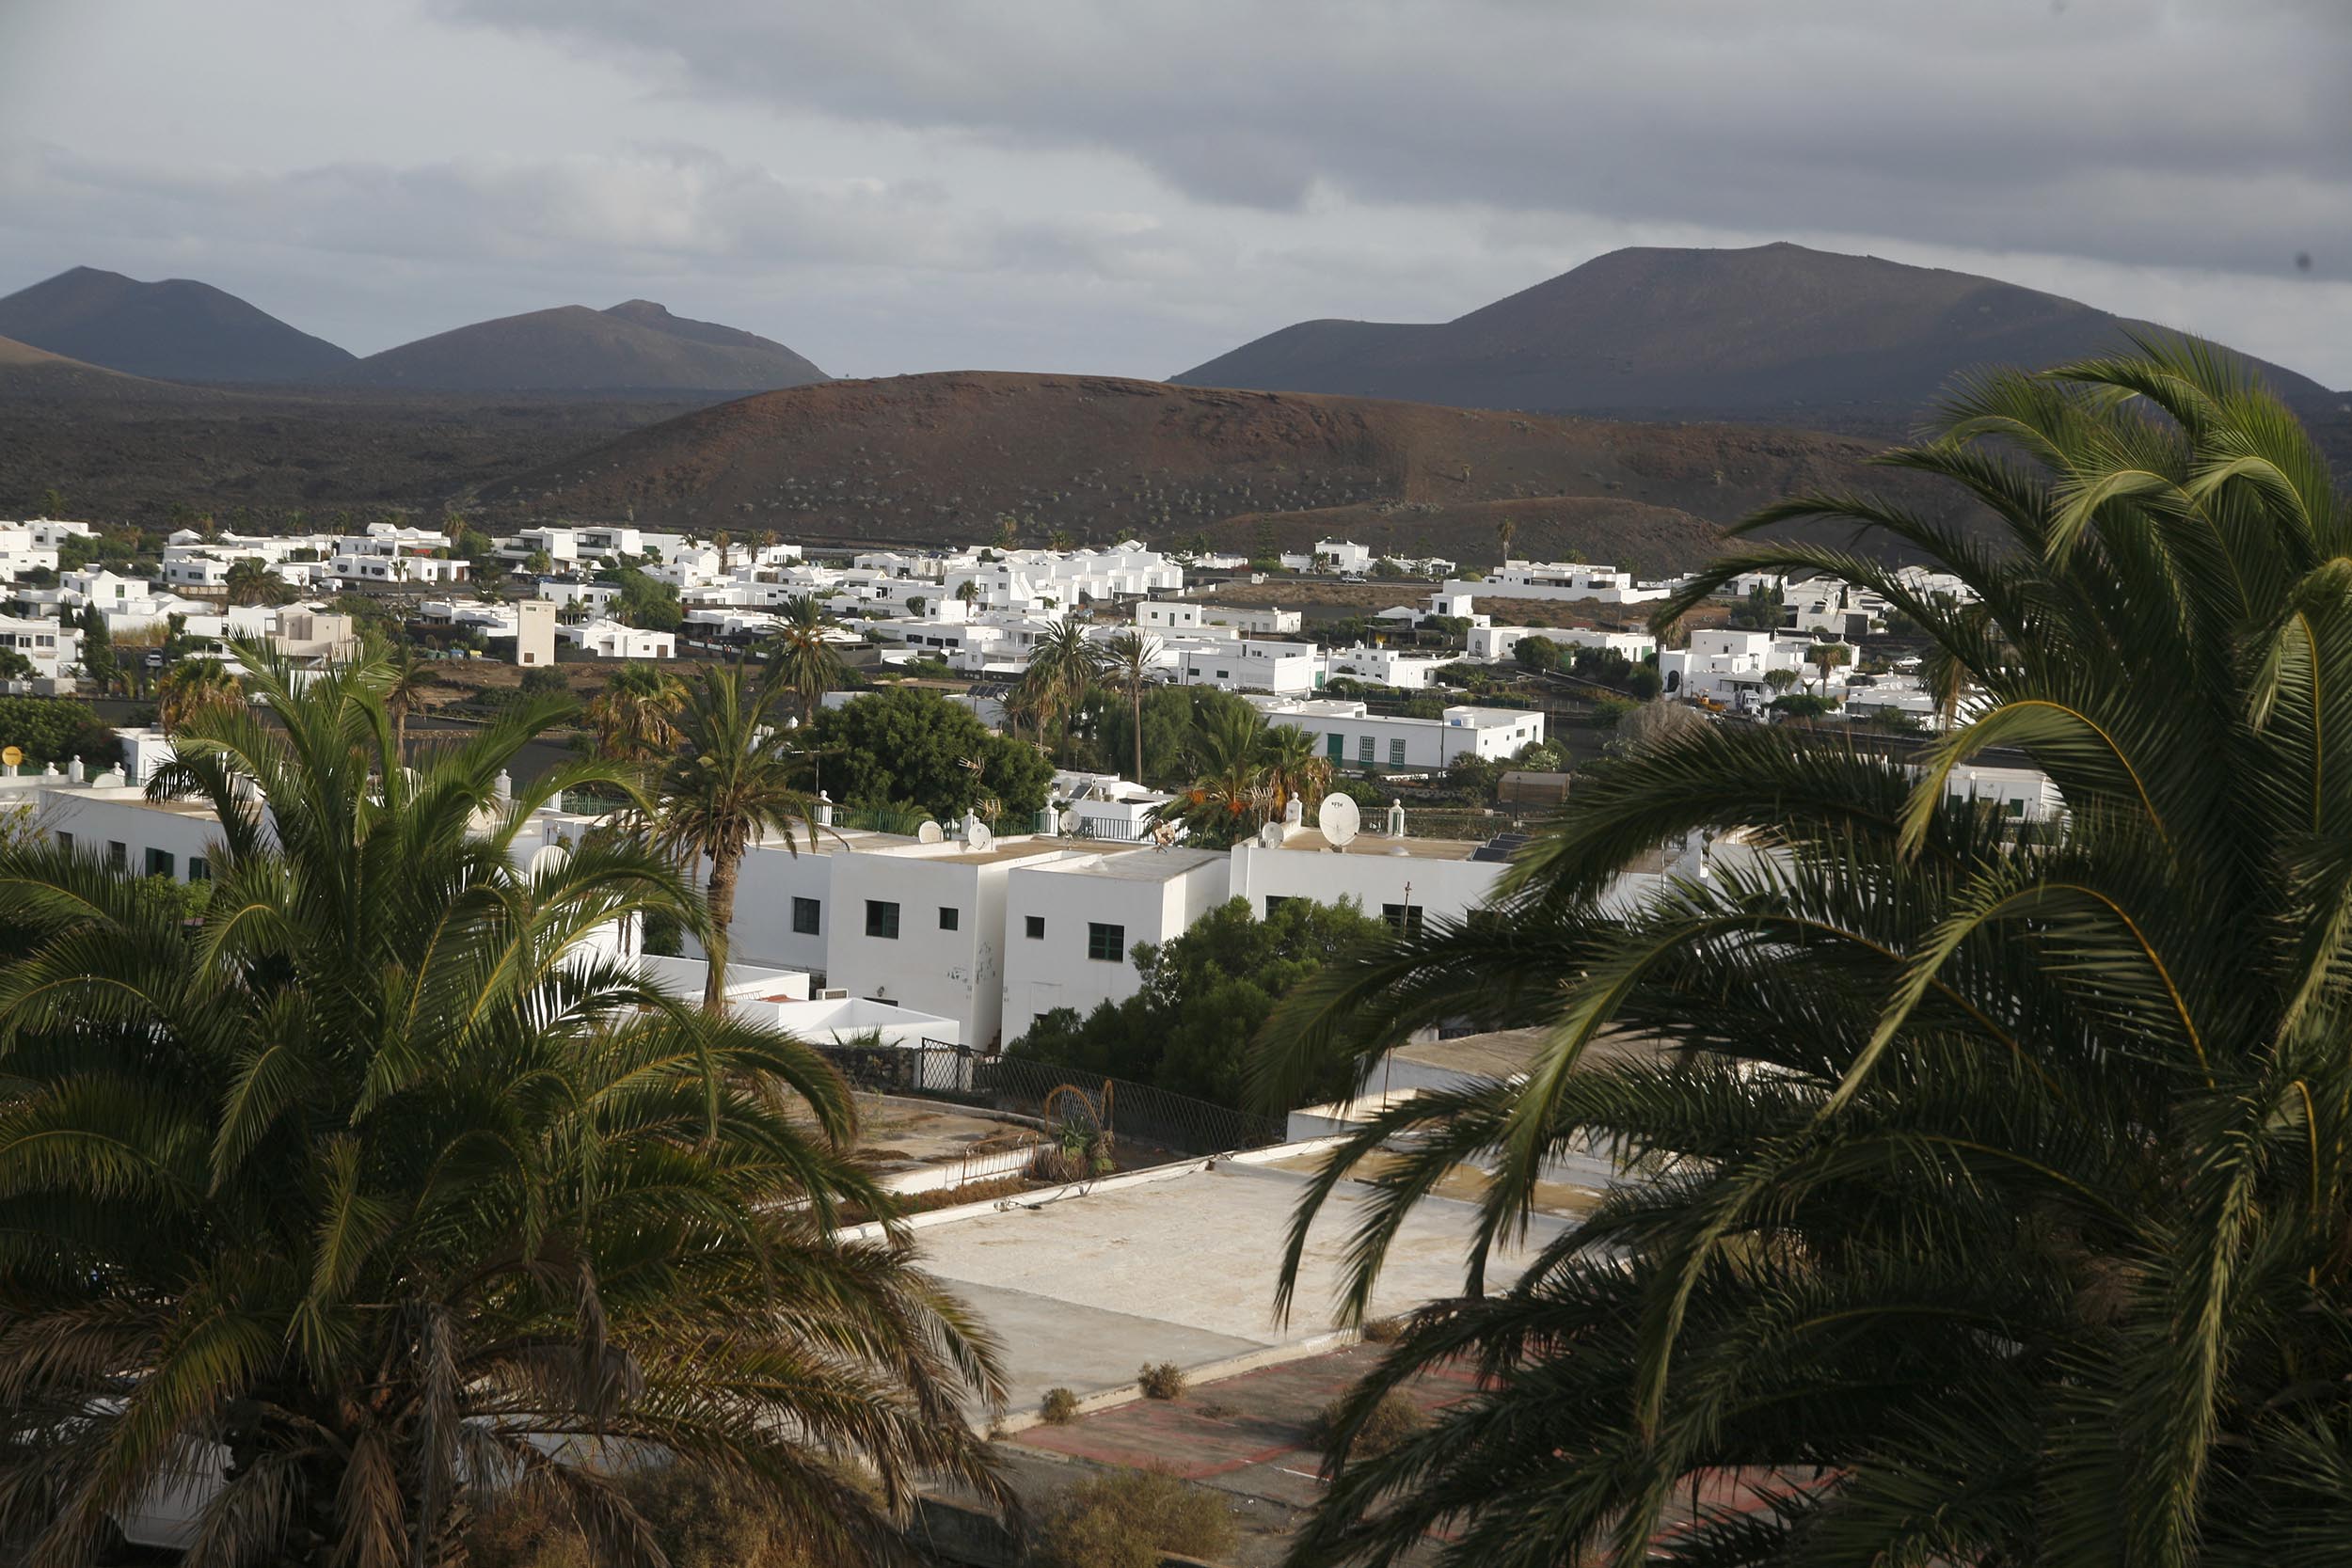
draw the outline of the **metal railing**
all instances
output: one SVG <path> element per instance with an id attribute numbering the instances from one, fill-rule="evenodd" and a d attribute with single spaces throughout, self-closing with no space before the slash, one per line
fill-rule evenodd
<path id="1" fill-rule="evenodd" d="M 1105 1078 L 1023 1057 L 983 1054 L 970 1048 L 926 1039 L 920 1047 L 835 1046 L 819 1048 L 854 1085 L 870 1091 L 930 1097 L 1046 1119 L 1049 1101 L 1067 1088 L 1078 1091 L 1085 1111 L 1119 1142 L 1141 1144 L 1178 1153 L 1202 1155 L 1279 1144 L 1286 1137 L 1286 1122 L 1128 1081 Z M 1072 1101 L 1064 1096 L 1057 1103 L 1065 1110 Z"/>

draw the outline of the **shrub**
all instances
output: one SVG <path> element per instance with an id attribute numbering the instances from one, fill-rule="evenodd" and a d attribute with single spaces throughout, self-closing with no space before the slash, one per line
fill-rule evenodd
<path id="1" fill-rule="evenodd" d="M 1183 1370 L 1172 1361 L 1156 1364 L 1147 1364 L 1139 1370 L 1138 1382 L 1142 1392 L 1148 1398 L 1166 1401 L 1178 1399 L 1185 1392 L 1186 1379 Z"/>
<path id="2" fill-rule="evenodd" d="M 526 696 L 570 696 L 569 681 L 562 672 L 551 666 L 525 669 L 521 676 L 519 689 Z"/>
<path id="3" fill-rule="evenodd" d="M 1231 1550 L 1236 1533 L 1223 1500 L 1214 1493 L 1190 1487 L 1164 1470 L 1126 1470 L 1075 1485 L 1048 1516 L 1041 1532 L 1037 1560 L 1047 1568 L 1155 1568 L 1167 1552 L 1215 1558 Z"/>
<path id="4" fill-rule="evenodd" d="M 749 1481 L 720 1481 L 694 1471 L 661 1465 L 621 1476 L 618 1489 L 645 1520 L 656 1542 L 673 1568 L 804 1568 L 818 1560 L 804 1551 L 789 1525 Z M 558 1500 L 537 1492 L 510 1495 L 486 1510 L 467 1535 L 471 1568 L 592 1568 L 605 1559 L 590 1548 L 569 1509 Z"/>
<path id="5" fill-rule="evenodd" d="M 1347 1451 L 1352 1462 L 1385 1454 L 1427 1427 L 1428 1416 L 1402 1396 L 1393 1393 L 1384 1396 L 1366 1416 Z M 1311 1424 L 1311 1434 L 1315 1447 L 1328 1453 L 1336 1449 L 1342 1402 L 1326 1406 Z"/>
<path id="6" fill-rule="evenodd" d="M 1377 1344 L 1392 1343 L 1403 1338 L 1408 1326 L 1408 1320 L 1401 1315 L 1383 1318 L 1367 1320 L 1361 1324 L 1360 1335 L 1365 1341 Z"/>
<path id="7" fill-rule="evenodd" d="M 1078 1412 L 1078 1398 L 1072 1389 L 1062 1386 L 1057 1386 L 1046 1391 L 1041 1403 L 1041 1418 L 1047 1424 L 1059 1425 L 1066 1424 L 1074 1419 Z"/>

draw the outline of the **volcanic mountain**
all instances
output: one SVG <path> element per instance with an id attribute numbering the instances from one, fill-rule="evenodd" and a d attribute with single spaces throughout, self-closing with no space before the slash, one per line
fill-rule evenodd
<path id="1" fill-rule="evenodd" d="M 1320 319 L 1285 327 L 1173 377 L 1180 384 L 1356 395 L 1464 406 L 1653 417 L 1769 419 L 1803 423 L 1910 420 L 1928 410 L 1956 374 L 1994 364 L 2035 368 L 2129 348 L 2128 334 L 2178 335 L 2060 297 L 1968 274 L 1781 244 L 1744 249 L 1623 248 L 1445 324 L 1417 325 Z M 2253 361 L 2275 391 L 2298 404 L 2329 396 L 2318 384 L 2283 368 Z"/>
<path id="2" fill-rule="evenodd" d="M 78 266 L 0 299 L 0 336 L 98 367 L 167 381 L 296 384 L 323 380 L 354 361 L 349 352 L 301 331 L 217 288 L 189 278 L 144 282 L 107 271 Z"/>
<path id="3" fill-rule="evenodd" d="M 1789 492 L 1865 483 L 1938 516 L 1958 516 L 1960 500 L 1900 473 L 1864 474 L 1873 444 L 1851 437 L 1743 425 L 1620 424 L 1347 398 L 1200 388 L 1104 377 L 994 372 L 958 372 L 826 383 L 755 396 L 688 413 L 483 490 L 480 505 L 528 514 L 777 531 L 795 539 L 916 544 L 993 537 L 1009 519 L 1023 541 L 1214 538 L 1245 550 L 1303 542 L 1327 527 L 1396 552 L 1490 561 L 1499 519 L 1508 511 L 1525 542 L 1613 561 L 1634 534 L 1646 570 L 1680 569 L 1715 553 L 1715 528 Z"/>
<path id="4" fill-rule="evenodd" d="M 632 300 L 603 311 L 571 305 L 473 324 L 375 354 L 350 366 L 338 380 L 348 385 L 438 391 L 761 391 L 824 381 L 824 372 L 787 347 L 745 331 L 677 317 L 651 301 Z"/>

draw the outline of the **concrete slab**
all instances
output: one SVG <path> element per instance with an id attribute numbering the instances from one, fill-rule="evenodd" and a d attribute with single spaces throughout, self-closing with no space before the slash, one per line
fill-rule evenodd
<path id="1" fill-rule="evenodd" d="M 1086 1393 L 1129 1381 L 1146 1361 L 1173 1360 L 1189 1370 L 1249 1353 L 1311 1352 L 1331 1332 L 1347 1237 L 1368 1190 L 1353 1184 L 1342 1189 L 1318 1224 L 1303 1262 L 1295 1308 L 1287 1323 L 1274 1315 L 1275 1291 L 1292 1212 L 1309 1180 L 1303 1172 L 1225 1162 L 1162 1180 L 1113 1185 L 1031 1208 L 1018 1203 L 920 1229 L 916 1241 L 926 1268 L 989 1312 L 1013 1369 L 1010 1410 L 1026 1415 L 1054 1386 Z M 1433 1198 L 1412 1212 L 1391 1248 L 1373 1305 L 1375 1317 L 1393 1314 L 1459 1291 L 1476 1211 L 1466 1203 Z M 1567 1222 L 1539 1215 L 1531 1228 L 1531 1245 L 1541 1246 Z M 1525 1252 L 1496 1259 L 1489 1283 L 1514 1278 Z"/>

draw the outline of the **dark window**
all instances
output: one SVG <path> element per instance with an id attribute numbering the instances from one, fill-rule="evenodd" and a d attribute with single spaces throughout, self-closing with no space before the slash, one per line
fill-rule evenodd
<path id="1" fill-rule="evenodd" d="M 1264 910 L 1266 917 L 1271 917 L 1277 910 L 1294 900 L 1288 895 L 1267 895 L 1264 900 Z"/>
<path id="2" fill-rule="evenodd" d="M 145 871 L 148 876 L 172 877 L 176 869 L 176 857 L 169 852 L 151 847 L 145 853 Z"/>
<path id="3" fill-rule="evenodd" d="M 1382 908 L 1384 919 L 1393 930 L 1408 936 L 1421 934 L 1422 923 L 1422 906 L 1409 904 L 1384 904 Z"/>
<path id="4" fill-rule="evenodd" d="M 1088 956 L 1089 959 L 1117 962 L 1122 960 L 1125 946 L 1123 925 L 1089 923 L 1088 929 Z"/>
<path id="5" fill-rule="evenodd" d="M 1025 917 L 1025 934 L 1028 940 L 1042 940 L 1045 935 L 1045 918 L 1039 915 L 1032 915 Z"/>
<path id="6" fill-rule="evenodd" d="M 108 847 L 108 863 L 111 867 L 117 870 L 128 869 L 127 845 L 119 841 L 110 841 Z"/>
<path id="7" fill-rule="evenodd" d="M 942 906 L 938 911 L 938 924 L 940 929 L 949 931 L 958 930 L 960 922 L 960 911 L 957 908 Z"/>
<path id="8" fill-rule="evenodd" d="M 70 853 L 74 849 L 74 836 L 72 832 L 60 831 L 55 835 L 59 847 Z"/>
<path id="9" fill-rule="evenodd" d="M 791 901 L 791 930 L 797 934 L 816 935 L 820 929 L 820 904 L 817 898 L 794 895 Z"/>
<path id="10" fill-rule="evenodd" d="M 210 878 L 209 861 L 203 857 L 191 857 L 188 863 L 187 871 L 188 879 L 191 883 L 208 881 Z"/>
<path id="11" fill-rule="evenodd" d="M 899 936 L 899 905 L 895 902 L 867 900 L 866 906 L 866 928 L 867 936 L 894 940 Z"/>

